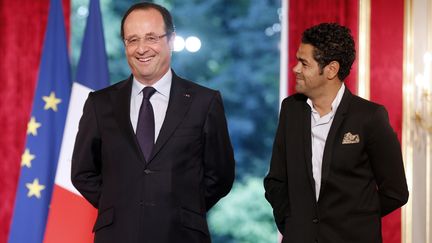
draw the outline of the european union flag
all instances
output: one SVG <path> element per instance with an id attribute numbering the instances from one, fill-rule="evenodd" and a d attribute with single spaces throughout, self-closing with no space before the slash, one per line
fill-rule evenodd
<path id="1" fill-rule="evenodd" d="M 27 139 L 21 162 L 21 171 L 16 196 L 14 212 L 9 237 L 9 243 L 38 243 L 43 241 L 46 222 L 56 170 L 68 106 L 71 87 L 70 69 L 64 20 L 61 0 L 51 0 L 47 27 L 43 47 L 36 90 L 30 120 L 27 126 Z"/>

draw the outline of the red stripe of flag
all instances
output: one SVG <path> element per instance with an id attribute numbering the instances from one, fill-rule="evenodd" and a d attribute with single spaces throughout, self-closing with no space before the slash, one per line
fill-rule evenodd
<path id="1" fill-rule="evenodd" d="M 44 243 L 58 243 L 58 239 L 62 239 L 62 243 L 93 243 L 93 236 L 92 229 L 98 212 L 81 196 L 73 193 L 57 185 L 55 185 L 51 204 L 50 213 L 57 215 L 57 217 L 51 217 L 47 224 L 47 228 L 45 235 Z"/>

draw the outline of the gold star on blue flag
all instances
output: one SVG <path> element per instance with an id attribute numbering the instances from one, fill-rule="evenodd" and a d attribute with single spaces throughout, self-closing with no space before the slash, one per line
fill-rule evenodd
<path id="1" fill-rule="evenodd" d="M 66 117 L 71 89 L 71 82 L 69 61 L 65 26 L 61 0 L 50 0 L 48 21 L 43 46 L 37 84 L 33 102 L 31 118 L 28 125 L 25 152 L 23 148 L 22 166 L 17 190 L 13 217 L 8 242 L 13 243 L 21 243 L 25 242 L 42 243 L 44 235 L 49 206 L 51 199 L 53 187 Z"/>

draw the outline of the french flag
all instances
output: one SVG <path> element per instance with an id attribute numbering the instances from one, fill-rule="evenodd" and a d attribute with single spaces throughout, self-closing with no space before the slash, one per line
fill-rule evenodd
<path id="1" fill-rule="evenodd" d="M 72 185 L 71 180 L 71 160 L 75 139 L 78 129 L 78 125 L 84 104 L 89 92 L 106 87 L 109 83 L 109 76 L 103 31 L 99 0 L 90 0 L 89 12 L 82 47 L 76 75 L 76 81 L 73 83 L 68 111 L 59 158 L 49 215 L 48 218 L 44 241 L 46 243 L 56 243 L 60 242 L 65 243 L 89 243 L 93 242 L 93 235 L 92 230 L 97 214 L 97 210 L 91 206 Z"/>

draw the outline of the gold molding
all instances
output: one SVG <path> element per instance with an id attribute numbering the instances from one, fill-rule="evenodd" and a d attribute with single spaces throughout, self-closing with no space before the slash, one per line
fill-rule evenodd
<path id="1" fill-rule="evenodd" d="M 429 229 L 431 228 L 431 204 L 430 206 L 431 200 L 431 158 L 430 154 L 431 148 L 431 135 L 427 133 L 426 138 L 426 195 L 426 230 L 425 228 L 426 236 L 426 242 L 431 242 L 431 233 Z"/>
<path id="2" fill-rule="evenodd" d="M 404 20 L 403 63 L 403 113 L 402 136 L 402 145 L 407 181 L 411 199 L 407 203 L 402 209 L 402 230 L 401 235 L 402 243 L 412 243 L 413 236 L 412 235 L 412 219 L 413 207 L 412 203 L 413 193 L 412 187 L 413 183 L 413 140 L 410 128 L 412 127 L 413 105 L 413 91 L 414 87 L 413 68 L 414 64 L 413 61 L 413 18 L 412 11 L 413 5 L 412 0 L 404 0 Z"/>
<path id="3" fill-rule="evenodd" d="M 358 74 L 358 79 L 357 84 L 358 92 L 357 92 L 359 96 L 369 100 L 370 96 L 370 30 L 371 0 L 359 0 L 359 37 Z"/>
<path id="4" fill-rule="evenodd" d="M 426 199 L 426 242 L 432 242 L 432 231 L 431 233 L 432 225 L 432 210 L 431 205 L 432 197 L 431 193 L 432 193 L 432 160 L 431 155 L 432 157 L 432 147 L 431 142 L 432 138 L 432 134 L 429 130 L 426 135 L 426 194 L 427 192 Z M 430 30 L 432 23 L 432 5 L 431 1 L 426 1 L 427 9 L 427 18 L 426 22 L 427 32 L 427 50 L 429 53 L 432 52 L 432 31 Z M 426 104 L 427 115 L 432 115 L 431 103 L 427 99 Z M 432 86 L 430 76 L 429 78 L 429 96 Z M 426 65 L 424 68 L 427 69 Z"/>

